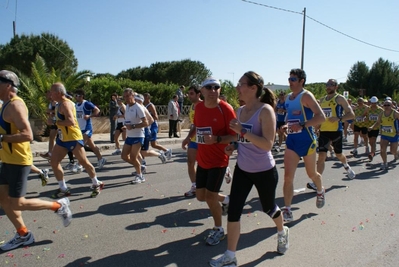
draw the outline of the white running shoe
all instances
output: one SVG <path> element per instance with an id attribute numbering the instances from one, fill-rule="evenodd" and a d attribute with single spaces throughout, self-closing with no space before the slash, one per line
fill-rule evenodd
<path id="1" fill-rule="evenodd" d="M 347 171 L 348 178 L 352 180 L 353 179 L 356 177 L 356 173 L 348 166 L 348 167 L 344 169 Z"/>
<path id="2" fill-rule="evenodd" d="M 161 160 L 162 164 L 164 164 L 166 163 L 166 158 L 164 153 L 163 152 L 163 151 L 158 152 L 161 154 L 157 157 Z"/>
<path id="3" fill-rule="evenodd" d="M 226 168 L 225 176 L 225 180 L 228 185 L 231 181 L 232 179 L 232 176 L 231 171 L 229 167 Z"/>
<path id="4" fill-rule="evenodd" d="M 289 247 L 289 228 L 286 226 L 284 226 L 284 234 L 280 235 L 278 233 L 278 238 L 277 252 L 280 254 L 285 254 Z"/>
<path id="5" fill-rule="evenodd" d="M 228 266 L 232 267 L 237 266 L 237 261 L 236 257 L 232 258 L 226 255 L 226 253 L 219 257 L 218 259 L 214 260 L 213 259 L 209 261 L 209 265 L 212 267 L 219 267 Z"/>
<path id="6" fill-rule="evenodd" d="M 101 158 L 98 162 L 98 169 L 102 169 L 106 163 L 107 160 L 105 158 Z"/>
<path id="7" fill-rule="evenodd" d="M 69 208 L 70 202 L 68 198 L 63 198 L 56 201 L 62 206 L 57 210 L 57 214 L 62 218 L 64 226 L 65 227 L 69 226 L 71 222 L 72 218 L 72 213 Z"/>
<path id="8" fill-rule="evenodd" d="M 113 155 L 121 155 L 121 151 L 122 150 L 118 149 L 111 154 Z"/>
<path id="9" fill-rule="evenodd" d="M 83 166 L 77 163 L 75 163 L 72 168 L 71 170 L 73 173 L 77 173 L 78 174 L 82 172 L 83 170 Z"/>
<path id="10" fill-rule="evenodd" d="M 172 149 L 167 149 L 166 153 L 165 151 L 165 155 L 167 159 L 167 160 L 171 160 L 172 156 Z"/>

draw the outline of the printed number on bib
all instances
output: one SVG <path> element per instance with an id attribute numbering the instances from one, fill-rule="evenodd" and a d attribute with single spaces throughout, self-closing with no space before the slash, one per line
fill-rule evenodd
<path id="1" fill-rule="evenodd" d="M 363 117 L 356 117 L 356 122 L 364 122 L 365 118 Z"/>
<path id="2" fill-rule="evenodd" d="M 83 112 L 81 111 L 77 111 L 77 117 L 78 119 L 82 119 L 83 117 Z"/>
<path id="3" fill-rule="evenodd" d="M 298 134 L 302 132 L 302 129 L 298 130 L 300 131 L 295 132 L 291 129 L 292 125 L 297 125 L 301 122 L 300 121 L 299 119 L 295 119 L 291 120 L 288 120 L 287 123 L 288 128 L 287 131 L 288 134 Z"/>
<path id="4" fill-rule="evenodd" d="M 333 117 L 332 116 L 332 109 L 330 108 L 323 108 L 323 111 L 326 117 L 327 118 Z"/>
<path id="5" fill-rule="evenodd" d="M 210 127 L 197 127 L 196 130 L 196 142 L 199 144 L 205 144 L 204 137 L 204 135 L 212 135 L 212 128 Z"/>
<path id="6" fill-rule="evenodd" d="M 387 133 L 393 133 L 393 131 L 392 126 L 382 126 L 381 129 L 382 132 Z"/>

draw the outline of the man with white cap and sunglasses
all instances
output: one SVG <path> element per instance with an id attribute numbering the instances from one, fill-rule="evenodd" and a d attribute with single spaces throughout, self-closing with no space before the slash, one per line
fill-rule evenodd
<path id="1" fill-rule="evenodd" d="M 198 145 L 197 156 L 198 167 L 196 173 L 196 196 L 199 201 L 206 201 L 214 220 L 214 228 L 210 231 L 206 241 L 206 245 L 218 245 L 225 237 L 224 230 L 222 226 L 222 213 L 227 215 L 227 210 L 229 197 L 219 193 L 229 162 L 229 156 L 225 154 L 224 149 L 228 144 L 236 139 L 236 133 L 229 128 L 229 122 L 235 118 L 235 113 L 232 107 L 225 102 L 219 99 L 221 89 L 221 85 L 219 80 L 209 76 L 201 85 L 201 92 L 205 100 L 196 105 L 194 119 L 192 135 L 187 138 L 183 141 L 182 146 L 185 146 L 194 135 Z M 221 201 L 222 207 L 219 205 Z"/>

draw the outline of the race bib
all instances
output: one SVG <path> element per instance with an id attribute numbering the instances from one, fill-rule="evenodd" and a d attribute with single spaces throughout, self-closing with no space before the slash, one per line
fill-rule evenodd
<path id="1" fill-rule="evenodd" d="M 382 132 L 387 133 L 393 133 L 393 131 L 392 126 L 382 126 L 381 129 Z"/>
<path id="2" fill-rule="evenodd" d="M 82 119 L 84 115 L 82 111 L 77 111 L 77 117 L 78 119 Z"/>
<path id="3" fill-rule="evenodd" d="M 287 123 L 288 128 L 287 129 L 287 133 L 290 134 L 298 134 L 302 132 L 302 129 L 298 130 L 300 131 L 295 132 L 291 129 L 292 125 L 296 125 L 294 124 L 298 125 L 300 122 L 300 120 L 298 119 L 291 119 L 293 120 L 288 120 Z"/>
<path id="4" fill-rule="evenodd" d="M 282 110 L 278 110 L 277 113 L 279 115 L 285 115 L 285 112 Z"/>
<path id="5" fill-rule="evenodd" d="M 378 115 L 371 115 L 373 114 L 369 115 L 369 121 L 375 121 L 373 122 L 377 121 L 378 117 Z"/>
<path id="6" fill-rule="evenodd" d="M 365 121 L 365 117 L 357 117 L 355 118 L 356 122 L 364 122 Z"/>
<path id="7" fill-rule="evenodd" d="M 205 144 L 204 137 L 204 135 L 212 135 L 212 128 L 210 127 L 197 127 L 196 130 L 196 143 L 201 144 Z"/>
<path id="8" fill-rule="evenodd" d="M 250 141 L 249 141 L 243 137 L 241 137 L 241 134 L 237 134 L 237 142 L 244 143 L 250 143 Z M 242 124 L 243 128 L 245 128 L 247 131 L 247 133 L 252 133 L 252 125 L 248 124 Z"/>
<path id="9" fill-rule="evenodd" d="M 330 108 L 323 108 L 323 112 L 324 112 L 326 118 L 328 118 L 332 117 L 332 109 Z"/>

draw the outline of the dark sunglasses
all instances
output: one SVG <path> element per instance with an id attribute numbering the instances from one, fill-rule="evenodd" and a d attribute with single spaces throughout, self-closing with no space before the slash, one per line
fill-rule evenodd
<path id="1" fill-rule="evenodd" d="M 221 87 L 217 85 L 208 85 L 203 87 L 206 88 L 208 90 L 214 90 L 212 89 L 217 90 L 221 88 Z"/>
<path id="2" fill-rule="evenodd" d="M 7 79 L 3 77 L 0 77 L 0 82 L 5 83 L 11 83 L 13 86 L 13 82 L 12 81 Z"/>
<path id="3" fill-rule="evenodd" d="M 390 107 L 392 105 L 388 104 L 385 104 L 382 106 L 386 107 Z"/>
<path id="4" fill-rule="evenodd" d="M 335 86 L 337 85 L 334 83 L 326 83 L 327 88 L 328 87 Z"/>
<path id="5" fill-rule="evenodd" d="M 295 82 L 299 81 L 298 80 L 298 78 L 296 77 L 290 77 L 289 76 L 288 81 Z"/>

